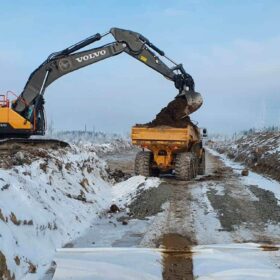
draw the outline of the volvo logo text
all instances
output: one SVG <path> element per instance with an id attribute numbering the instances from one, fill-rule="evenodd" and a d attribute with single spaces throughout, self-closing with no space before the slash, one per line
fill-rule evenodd
<path id="1" fill-rule="evenodd" d="M 102 50 L 95 52 L 79 57 L 75 59 L 80 63 L 84 61 L 86 61 L 96 58 L 100 56 L 104 56 L 106 54 L 106 50 Z"/>

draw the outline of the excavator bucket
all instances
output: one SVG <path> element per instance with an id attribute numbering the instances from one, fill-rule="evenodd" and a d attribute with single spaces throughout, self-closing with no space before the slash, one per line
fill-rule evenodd
<path id="1" fill-rule="evenodd" d="M 185 115 L 189 115 L 197 110 L 201 107 L 203 103 L 203 99 L 200 93 L 190 90 L 183 90 L 180 94 L 179 96 L 181 97 L 185 97 L 187 101 L 187 106 L 184 112 L 187 114 Z"/>

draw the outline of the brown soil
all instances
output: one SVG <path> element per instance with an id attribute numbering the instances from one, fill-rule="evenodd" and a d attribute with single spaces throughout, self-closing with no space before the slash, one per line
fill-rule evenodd
<path id="1" fill-rule="evenodd" d="M 15 279 L 15 276 L 13 275 L 11 275 L 11 273 L 7 266 L 6 259 L 5 255 L 0 251 L 0 279 L 13 280 Z"/>
<path id="2" fill-rule="evenodd" d="M 251 169 L 253 171 L 262 174 L 264 174 L 280 182 L 280 152 L 276 150 L 279 146 L 280 140 L 280 131 L 275 131 L 273 132 L 256 132 L 243 137 L 233 142 L 229 142 L 209 143 L 212 148 L 216 149 L 219 153 L 224 154 L 231 159 L 235 161 L 241 162 Z"/>
<path id="3" fill-rule="evenodd" d="M 163 253 L 163 257 L 162 261 L 163 269 L 162 275 L 164 280 L 179 280 L 183 279 L 188 280 L 194 280 L 193 269 L 193 265 L 191 247 L 191 241 L 184 237 L 178 234 L 174 233 L 164 234 L 160 241 L 162 247 L 167 251 Z"/>
<path id="4" fill-rule="evenodd" d="M 185 110 L 187 106 L 187 100 L 182 98 L 177 98 L 173 100 L 157 114 L 155 119 L 152 121 L 148 123 L 144 124 L 137 124 L 136 126 L 154 127 L 159 126 L 169 126 L 178 128 L 182 128 L 187 126 L 187 125 L 191 124 L 193 125 L 189 117 L 187 116 L 186 115 Z"/>

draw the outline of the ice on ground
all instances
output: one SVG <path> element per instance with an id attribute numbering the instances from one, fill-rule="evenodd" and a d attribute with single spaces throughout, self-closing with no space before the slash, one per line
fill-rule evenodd
<path id="1" fill-rule="evenodd" d="M 275 245 L 271 251 L 263 249 L 259 244 L 248 243 L 250 244 L 239 244 L 217 245 L 196 246 L 193 249 L 195 253 L 193 258 L 194 274 L 196 278 L 194 279 L 203 280 L 260 280 L 269 279 L 274 280 L 279 279 L 279 261 L 280 255 L 279 246 Z"/>
<path id="2" fill-rule="evenodd" d="M 161 280 L 163 271 L 169 270 L 169 275 L 172 275 L 172 268 L 170 271 L 170 264 L 165 260 L 169 253 L 161 249 L 127 248 L 97 248 L 93 249 L 66 249 L 58 250 L 56 257 L 57 268 L 53 280 L 68 279 L 72 278 L 83 280 L 89 279 L 102 280 L 124 279 L 128 280 L 143 279 L 154 279 Z M 206 280 L 218 279 L 225 280 L 262 280 L 266 279 L 273 280 L 279 279 L 279 271 L 278 264 L 280 256 L 279 246 L 274 246 L 272 250 L 264 249 L 258 244 L 249 243 L 249 244 L 210 245 L 200 246 L 191 247 L 192 255 L 187 250 L 186 257 L 182 251 L 176 258 L 183 257 L 177 266 L 183 266 L 185 261 L 187 266 L 192 264 L 192 273 L 193 279 Z M 186 275 L 175 275 L 183 280 Z M 187 270 L 182 269 L 182 274 Z"/>

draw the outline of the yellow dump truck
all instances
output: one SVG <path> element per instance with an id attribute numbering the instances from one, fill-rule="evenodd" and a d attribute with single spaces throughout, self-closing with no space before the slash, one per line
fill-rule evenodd
<path id="1" fill-rule="evenodd" d="M 186 128 L 175 128 L 166 126 L 154 127 L 140 127 L 136 126 L 132 127 L 131 138 L 133 144 L 142 148 L 142 151 L 138 152 L 135 159 L 135 172 L 137 175 L 150 176 L 156 176 L 160 173 L 175 173 L 175 177 L 180 180 L 189 180 L 196 177 L 196 176 L 205 174 L 205 151 L 202 144 L 202 140 L 200 130 L 197 126 L 189 124 Z"/>

